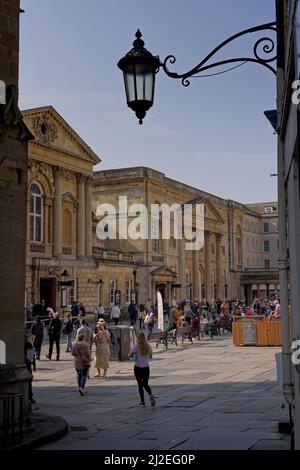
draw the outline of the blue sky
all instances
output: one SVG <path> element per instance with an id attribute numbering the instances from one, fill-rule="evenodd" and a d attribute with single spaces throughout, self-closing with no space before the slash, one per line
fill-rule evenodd
<path id="1" fill-rule="evenodd" d="M 180 81 L 169 78 L 162 71 L 157 75 L 154 107 L 148 113 L 141 127 L 133 113 L 126 105 L 122 74 L 115 64 L 131 48 L 136 30 L 140 28 L 147 48 L 162 59 L 169 54 L 174 54 L 178 60 L 171 70 L 182 72 L 192 68 L 220 42 L 240 30 L 275 19 L 275 0 L 84 0 L 21 0 L 21 6 L 27 11 L 21 17 L 20 72 L 20 106 L 24 109 L 51 104 L 102 159 L 100 169 L 134 166 L 148 166 L 163 172 L 168 176 L 219 196 L 245 202 L 267 201 L 276 200 L 277 179 L 269 176 L 276 171 L 276 139 L 269 124 L 263 114 L 264 110 L 275 108 L 275 76 L 263 67 L 255 64 L 247 64 L 227 74 L 194 80 L 188 88 L 182 86 Z M 219 57 L 225 58 L 249 55 L 255 42 L 249 35 L 226 48 Z"/>

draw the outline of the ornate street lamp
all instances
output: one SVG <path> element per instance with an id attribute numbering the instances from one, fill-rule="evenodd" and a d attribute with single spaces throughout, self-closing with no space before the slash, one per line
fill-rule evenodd
<path id="1" fill-rule="evenodd" d="M 257 63 L 267 68 L 276 75 L 276 71 L 269 63 L 276 61 L 277 56 L 272 54 L 275 48 L 275 41 L 270 37 L 264 36 L 256 41 L 253 47 L 253 57 L 241 57 L 217 61 L 210 64 L 210 59 L 219 51 L 228 44 L 240 37 L 250 34 L 265 31 L 276 33 L 276 22 L 270 22 L 253 27 L 242 31 L 228 38 L 219 45 L 194 67 L 190 70 L 181 74 L 169 71 L 168 64 L 175 64 L 176 58 L 172 55 L 168 55 L 162 64 L 158 56 L 156 58 L 148 51 L 144 47 L 144 42 L 141 38 L 141 32 L 138 30 L 136 34 L 137 39 L 133 42 L 134 48 L 129 51 L 118 63 L 119 68 L 123 71 L 127 101 L 128 106 L 135 111 L 141 125 L 148 109 L 152 108 L 154 97 L 155 74 L 161 66 L 165 72 L 170 78 L 181 79 L 183 86 L 189 86 L 190 82 L 189 78 L 210 76 L 201 73 L 213 68 L 229 64 L 238 64 L 216 74 L 225 73 L 246 63 Z M 261 55 L 265 53 L 265 58 Z"/>
<path id="2" fill-rule="evenodd" d="M 147 111 L 152 107 L 154 98 L 155 79 L 155 75 L 161 65 L 158 57 L 153 56 L 148 50 L 144 48 L 144 42 L 141 38 L 142 34 L 138 29 L 136 33 L 136 38 L 133 44 L 134 47 L 118 62 L 118 66 L 123 72 L 126 95 L 127 100 L 127 104 L 135 113 L 141 125 L 142 123 Z"/>

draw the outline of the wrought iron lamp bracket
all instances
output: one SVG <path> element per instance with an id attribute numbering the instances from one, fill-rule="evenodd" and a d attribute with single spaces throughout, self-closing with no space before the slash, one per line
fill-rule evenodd
<path id="1" fill-rule="evenodd" d="M 211 58 L 220 50 L 228 44 L 240 37 L 250 34 L 260 32 L 260 31 L 277 32 L 276 22 L 270 22 L 247 29 L 235 34 L 224 41 L 220 44 L 212 51 L 196 66 L 190 70 L 182 74 L 178 74 L 174 72 L 169 71 L 168 67 L 168 63 L 173 64 L 177 61 L 174 55 L 168 55 L 161 65 L 164 71 L 170 78 L 181 79 L 183 86 L 189 86 L 191 81 L 187 79 L 207 70 L 227 64 L 249 62 L 260 64 L 268 69 L 276 75 L 276 70 L 269 64 L 276 60 L 277 56 L 262 57 L 260 53 L 271 54 L 275 48 L 275 41 L 270 37 L 264 36 L 256 41 L 253 47 L 253 51 L 254 57 L 241 57 L 217 61 L 212 63 L 208 63 Z M 258 50 L 262 46 L 262 52 Z"/>

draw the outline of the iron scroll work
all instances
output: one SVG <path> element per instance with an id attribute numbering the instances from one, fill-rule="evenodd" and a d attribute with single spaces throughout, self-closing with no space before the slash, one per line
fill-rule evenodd
<path id="1" fill-rule="evenodd" d="M 219 45 L 212 51 L 196 66 L 187 72 L 180 74 L 169 71 L 168 66 L 167 68 L 168 63 L 173 64 L 176 62 L 176 58 L 172 55 L 168 55 L 162 64 L 161 64 L 164 71 L 170 78 L 181 79 L 183 86 L 189 86 L 190 82 L 189 77 L 192 77 L 207 70 L 227 64 L 253 62 L 262 65 L 271 71 L 276 75 L 276 70 L 269 64 L 277 60 L 277 55 L 269 56 L 264 58 L 260 55 L 263 53 L 267 55 L 272 53 L 275 48 L 275 41 L 270 37 L 264 36 L 256 41 L 253 47 L 253 51 L 254 57 L 244 57 L 222 60 L 208 64 L 208 61 L 222 48 L 236 39 L 245 35 L 262 31 L 272 31 L 277 33 L 276 22 L 272 22 L 263 24 L 244 30 L 230 37 Z"/>

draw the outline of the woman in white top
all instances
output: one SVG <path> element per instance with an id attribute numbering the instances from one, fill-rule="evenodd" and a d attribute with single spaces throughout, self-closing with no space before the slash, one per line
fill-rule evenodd
<path id="1" fill-rule="evenodd" d="M 144 407 L 145 405 L 144 392 L 144 388 L 149 395 L 151 406 L 155 406 L 155 399 L 150 387 L 148 383 L 150 375 L 149 360 L 152 359 L 152 349 L 150 345 L 146 339 L 144 332 L 140 332 L 137 337 L 137 343 L 131 350 L 129 354 L 129 358 L 134 358 L 135 361 L 134 372 L 138 385 L 140 397 L 141 400 L 140 405 Z"/>

